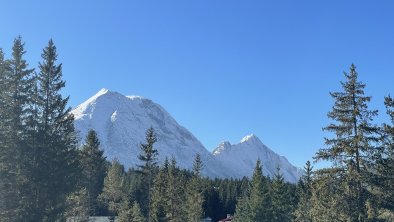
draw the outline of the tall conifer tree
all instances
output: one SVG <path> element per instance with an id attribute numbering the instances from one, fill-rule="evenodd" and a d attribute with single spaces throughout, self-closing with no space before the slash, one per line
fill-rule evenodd
<path id="1" fill-rule="evenodd" d="M 312 193 L 312 181 L 313 171 L 312 173 L 313 168 L 308 160 L 304 168 L 304 174 L 301 178 L 297 186 L 297 192 L 299 200 L 298 203 L 297 207 L 294 213 L 295 219 L 295 221 L 304 222 L 311 222 L 312 220 L 311 211 L 312 205 L 311 201 Z"/>
<path id="2" fill-rule="evenodd" d="M 356 68 L 352 63 L 349 73 L 344 73 L 346 81 L 341 83 L 343 91 L 339 92 L 329 93 L 335 101 L 332 111 L 328 112 L 328 117 L 334 121 L 323 130 L 334 133 L 334 137 L 325 139 L 326 148 L 320 149 L 317 153 L 315 158 L 318 160 L 324 160 L 333 161 L 334 165 L 331 170 L 327 171 L 331 174 L 337 174 L 337 176 L 345 176 L 344 180 L 347 188 L 342 197 L 346 199 L 347 206 L 341 209 L 351 209 L 345 213 L 350 221 L 365 221 L 367 217 L 366 205 L 368 197 L 367 185 L 365 181 L 368 170 L 368 163 L 374 151 L 374 145 L 379 139 L 377 136 L 378 128 L 371 123 L 373 119 L 377 114 L 377 110 L 368 110 L 368 103 L 372 97 L 364 95 L 365 84 L 359 82 Z"/>
<path id="3" fill-rule="evenodd" d="M 104 180 L 104 185 L 102 193 L 99 195 L 99 199 L 107 208 L 112 216 L 116 216 L 120 212 L 122 205 L 126 199 L 126 195 L 124 191 L 124 170 L 122 165 L 115 159 L 112 163 L 108 170 L 108 172 Z"/>
<path id="4" fill-rule="evenodd" d="M 65 86 L 65 81 L 62 80 L 62 64 L 57 64 L 57 54 L 56 47 L 51 39 L 45 47 L 41 56 L 43 60 L 39 64 L 39 68 L 38 81 L 39 85 L 38 92 L 39 121 L 38 132 L 39 141 L 35 150 L 34 157 L 35 176 L 38 178 L 37 183 L 34 188 L 34 192 L 36 196 L 35 207 L 35 211 L 38 215 L 37 221 L 55 221 L 62 218 L 65 207 L 65 201 L 68 194 L 74 191 L 78 172 L 79 172 L 77 160 L 76 142 L 77 142 L 73 123 L 74 117 L 70 114 L 71 108 L 67 106 L 69 97 L 63 98 L 61 91 Z"/>
<path id="5" fill-rule="evenodd" d="M 94 130 L 89 130 L 89 131 L 82 149 L 80 153 L 81 157 L 80 159 L 83 177 L 82 182 L 82 186 L 86 188 L 87 194 L 88 195 L 89 211 L 90 215 L 97 215 L 98 211 L 98 197 L 101 192 L 103 188 L 104 183 L 104 179 L 106 175 L 106 159 L 103 155 L 104 151 L 100 149 L 100 143 L 96 133 Z"/>
<path id="6" fill-rule="evenodd" d="M 151 220 L 150 212 L 151 210 L 149 209 L 151 205 L 152 183 L 154 178 L 154 174 L 157 169 L 157 159 L 158 151 L 154 147 L 154 145 L 157 141 L 157 137 L 154 130 L 151 126 L 146 132 L 146 142 L 140 145 L 141 151 L 140 155 L 138 157 L 142 164 L 138 166 L 142 174 L 145 182 L 147 186 L 146 187 L 147 190 L 145 192 L 146 196 L 143 200 L 147 201 L 142 204 L 147 207 L 142 211 L 147 213 L 148 222 L 152 221 Z"/>
<path id="7" fill-rule="evenodd" d="M 151 208 L 150 206 L 151 214 L 150 212 L 151 217 L 151 221 L 156 222 L 165 221 L 166 217 L 165 206 L 166 206 L 167 194 L 168 178 L 169 162 L 167 158 L 166 158 L 162 168 L 160 168 L 158 173 L 155 177 L 152 190 L 151 203 Z"/>
<path id="8" fill-rule="evenodd" d="M 26 135 L 26 130 L 27 119 L 30 115 L 28 107 L 31 102 L 32 89 L 34 85 L 34 70 L 28 68 L 28 64 L 24 58 L 25 53 L 24 44 L 21 37 L 19 35 L 14 41 L 12 49 L 12 58 L 8 60 L 4 61 L 4 54 L 0 52 L 0 83 L 2 87 L 0 95 L 1 111 L 0 109 L 1 125 L 1 142 L 0 147 L 1 151 L 0 164 L 0 194 L 2 198 L 0 198 L 0 219 L 7 221 L 17 221 L 30 214 L 28 201 L 31 200 L 29 185 L 29 174 L 30 169 L 29 164 L 30 152 Z"/>
<path id="9" fill-rule="evenodd" d="M 277 222 L 286 222 L 291 220 L 291 209 L 292 211 L 291 205 L 291 201 L 290 196 L 288 193 L 287 187 L 282 174 L 280 172 L 280 168 L 278 167 L 276 172 L 272 181 L 272 220 L 270 221 Z"/>
<path id="10" fill-rule="evenodd" d="M 171 163 L 168 168 L 168 181 L 165 198 L 166 205 L 165 203 L 166 220 L 170 222 L 180 222 L 185 221 L 185 215 L 183 207 L 181 207 L 184 202 L 184 192 L 185 180 L 181 174 L 179 168 L 177 167 L 175 158 L 172 158 Z"/>
<path id="11" fill-rule="evenodd" d="M 272 217 L 271 200 L 269 193 L 270 193 L 269 186 L 267 179 L 263 175 L 263 173 L 260 159 L 258 159 L 255 167 L 251 183 L 250 188 L 249 194 L 241 199 L 238 203 L 236 208 L 235 217 L 235 221 L 242 221 L 249 222 L 260 221 L 262 222 L 267 221 L 271 221 Z"/>
<path id="12" fill-rule="evenodd" d="M 200 221 L 203 215 L 203 211 L 202 206 L 204 201 L 202 192 L 201 181 L 201 172 L 203 165 L 201 158 L 199 154 L 196 154 L 195 159 L 193 165 L 193 175 L 186 188 L 186 199 L 185 210 L 187 218 L 187 221 L 198 222 Z"/>

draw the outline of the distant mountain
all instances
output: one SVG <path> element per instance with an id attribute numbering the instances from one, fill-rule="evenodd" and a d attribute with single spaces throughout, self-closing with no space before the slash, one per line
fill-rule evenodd
<path id="1" fill-rule="evenodd" d="M 175 156 L 178 165 L 182 168 L 191 169 L 195 155 L 199 153 L 204 164 L 203 175 L 211 177 L 232 178 L 240 178 L 244 176 L 250 176 L 258 156 L 259 156 L 264 166 L 264 172 L 268 175 L 273 175 L 277 165 L 281 166 L 282 171 L 286 179 L 291 182 L 296 182 L 300 174 L 285 158 L 279 156 L 263 145 L 257 137 L 251 136 L 244 139 L 240 144 L 232 145 L 227 142 L 222 144 L 211 154 L 192 133 L 180 125 L 159 105 L 148 99 L 138 96 L 126 96 L 103 88 L 95 95 L 75 108 L 72 112 L 75 117 L 75 126 L 80 136 L 82 143 L 89 129 L 93 129 L 97 132 L 101 145 L 108 160 L 116 158 L 127 167 L 134 167 L 139 164 L 138 156 L 140 152 L 139 144 L 145 141 L 145 132 L 150 127 L 154 128 L 159 139 L 155 145 L 159 153 L 159 163 L 163 162 L 166 157 L 170 159 Z"/>
<path id="2" fill-rule="evenodd" d="M 217 160 L 223 164 L 227 168 L 237 169 L 234 177 L 251 176 L 257 160 L 258 158 L 262 161 L 264 175 L 268 175 L 272 178 L 277 171 L 278 166 L 286 181 L 296 183 L 302 175 L 302 170 L 294 166 L 284 157 L 277 154 L 262 143 L 258 137 L 252 134 L 245 137 L 237 144 L 233 145 L 226 141 L 220 144 L 217 148 L 213 150 L 213 154 Z"/>

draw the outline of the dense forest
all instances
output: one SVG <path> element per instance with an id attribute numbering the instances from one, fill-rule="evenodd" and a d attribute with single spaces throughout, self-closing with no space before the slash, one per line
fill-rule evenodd
<path id="1" fill-rule="evenodd" d="M 343 91 L 330 93 L 334 101 L 333 109 L 327 114 L 332 123 L 322 129 L 328 132 L 324 148 L 317 150 L 314 161 L 329 161 L 332 166 L 314 170 L 310 161 L 306 162 L 304 175 L 296 185 L 285 182 L 279 167 L 274 177 L 270 178 L 262 175 L 264 164 L 257 160 L 252 178 L 232 179 L 215 179 L 203 177 L 200 173 L 204 165 L 197 153 L 192 170 L 179 169 L 175 158 L 170 158 L 160 165 L 157 161 L 158 152 L 155 146 L 157 139 L 154 128 L 146 129 L 146 139 L 140 143 L 139 165 L 132 169 L 125 169 L 116 159 L 110 162 L 104 157 L 97 134 L 92 129 L 81 144 L 74 129 L 73 118 L 67 105 L 69 97 L 64 97 L 60 91 L 66 86 L 62 76 L 62 64 L 57 61 L 56 45 L 50 40 L 41 55 L 42 59 L 37 68 L 32 68 L 24 58 L 25 53 L 24 44 L 20 36 L 14 40 L 11 55 L 7 58 L 0 48 L 0 221 L 64 221 L 67 217 L 77 221 L 88 221 L 88 216 L 117 216 L 118 221 L 198 221 L 209 216 L 213 222 L 225 218 L 227 214 L 233 215 L 233 221 L 252 222 L 273 221 L 394 221 L 394 99 L 388 96 L 383 100 L 390 122 L 378 126 L 374 121 L 379 112 L 368 107 L 371 97 L 364 94 L 365 84 L 359 81 L 355 65 L 351 65 L 350 71 L 344 74 L 345 80 L 340 83 Z"/>

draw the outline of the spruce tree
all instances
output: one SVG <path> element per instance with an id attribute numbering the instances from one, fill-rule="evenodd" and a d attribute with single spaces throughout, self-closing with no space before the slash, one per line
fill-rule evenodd
<path id="1" fill-rule="evenodd" d="M 86 188 L 81 188 L 81 189 L 70 194 L 67 198 L 67 202 L 68 208 L 66 212 L 67 221 L 74 222 L 87 222 L 89 221 L 90 211 L 90 206 L 88 192 Z"/>
<path id="2" fill-rule="evenodd" d="M 151 221 L 155 222 L 164 221 L 165 221 L 166 217 L 165 206 L 166 206 L 167 194 L 168 178 L 169 162 L 167 158 L 166 158 L 164 163 L 155 177 L 153 184 L 151 200 L 151 208 L 150 206 L 151 214 L 150 212 L 151 217 Z"/>
<path id="3" fill-rule="evenodd" d="M 280 172 L 280 168 L 278 167 L 276 172 L 272 181 L 272 220 L 270 221 L 277 222 L 284 222 L 291 221 L 291 214 L 292 210 L 290 196 L 288 193 L 287 187 L 283 176 Z"/>
<path id="4" fill-rule="evenodd" d="M 111 216 L 117 216 L 120 211 L 122 204 L 125 200 L 126 196 L 125 196 L 123 184 L 124 184 L 124 170 L 122 165 L 115 159 L 112 163 L 108 170 L 108 172 L 104 180 L 104 185 L 102 193 L 99 195 L 99 199 L 104 206 L 106 206 Z"/>
<path id="5" fill-rule="evenodd" d="M 263 176 L 261 163 L 260 159 L 258 159 L 254 170 L 249 193 L 246 197 L 243 197 L 238 203 L 236 208 L 235 217 L 235 221 L 243 221 L 247 222 L 262 221 L 271 221 L 272 216 L 271 213 L 271 199 L 269 193 L 269 187 L 268 182 L 264 176 Z"/>
<path id="6" fill-rule="evenodd" d="M 139 202 L 134 202 L 133 206 L 132 207 L 131 216 L 132 222 L 144 222 L 145 220 L 141 212 L 141 209 L 139 204 L 137 203 Z"/>
<path id="7" fill-rule="evenodd" d="M 203 166 L 200 155 L 196 153 L 195 159 L 193 165 L 193 174 L 192 178 L 188 183 L 186 187 L 186 202 L 185 207 L 186 217 L 187 221 L 198 222 L 200 221 L 203 215 L 203 211 L 202 206 L 204 201 L 202 192 L 201 181 L 201 171 Z"/>
<path id="8" fill-rule="evenodd" d="M 103 155 L 104 151 L 100 149 L 100 143 L 96 133 L 94 130 L 89 130 L 84 144 L 80 154 L 81 155 L 80 160 L 82 171 L 82 175 L 83 177 L 82 182 L 82 186 L 86 188 L 88 196 L 89 210 L 90 215 L 97 215 L 98 211 L 98 197 L 102 190 L 104 185 L 104 179 L 106 175 L 106 159 Z"/>
<path id="9" fill-rule="evenodd" d="M 313 222 L 330 222 L 334 221 L 343 222 L 348 222 L 348 216 L 345 212 L 349 211 L 347 201 L 346 199 L 342 197 L 346 189 L 344 181 L 344 176 L 340 175 L 336 172 L 327 172 L 333 169 L 325 169 L 321 170 L 315 171 L 315 176 L 312 188 L 312 195 L 310 200 L 311 204 L 311 208 L 309 213 L 311 217 Z"/>
<path id="10" fill-rule="evenodd" d="M 328 117 L 334 121 L 323 130 L 334 133 L 334 138 L 325 138 L 325 143 L 327 147 L 319 150 L 316 155 L 316 160 L 328 160 L 334 163 L 332 170 L 326 172 L 344 176 L 343 180 L 346 184 L 346 190 L 344 194 L 339 197 L 345 198 L 348 206 L 341 209 L 350 209 L 344 214 L 348 215 L 348 220 L 353 221 L 365 221 L 367 218 L 366 204 L 368 199 L 368 193 L 366 181 L 366 177 L 368 170 L 368 163 L 374 151 L 374 145 L 379 139 L 377 136 L 378 128 L 371 123 L 373 119 L 377 114 L 377 110 L 368 110 L 368 103 L 372 97 L 364 95 L 365 84 L 358 81 L 358 74 L 354 65 L 352 63 L 349 73 L 344 73 L 346 81 L 341 83 L 343 91 L 339 92 L 330 93 L 335 101 L 332 111 L 328 112 Z"/>
<path id="11" fill-rule="evenodd" d="M 166 191 L 165 199 L 166 205 L 165 203 L 166 220 L 170 222 L 180 222 L 185 220 L 185 214 L 182 207 L 181 207 L 184 202 L 184 189 L 185 183 L 184 179 L 180 173 L 180 171 L 176 164 L 175 158 L 173 158 L 169 166 L 168 171 L 168 183 Z"/>
<path id="12" fill-rule="evenodd" d="M 118 218 L 117 219 L 118 222 L 144 222 L 146 221 L 141 212 L 141 209 L 139 204 L 135 201 L 132 205 L 132 206 L 127 205 L 120 213 Z"/>
<path id="13" fill-rule="evenodd" d="M 0 90 L 0 119 L 3 121 L 0 121 L 0 221 L 12 220 L 12 217 L 16 208 L 17 198 L 15 186 L 16 183 L 15 178 L 15 171 L 13 171 L 12 162 L 10 161 L 11 153 L 11 149 L 8 138 L 9 134 L 9 126 L 6 121 L 10 113 L 8 109 L 9 94 L 8 83 L 8 68 L 5 61 L 4 54 L 2 50 L 0 50 L 0 86 L 2 90 Z"/>
<path id="14" fill-rule="evenodd" d="M 0 113 L 1 121 L 0 168 L 0 219 L 6 221 L 18 221 L 30 214 L 29 205 L 31 200 L 29 179 L 30 171 L 29 163 L 30 161 L 30 155 L 29 142 L 26 137 L 26 127 L 27 119 L 30 115 L 28 107 L 32 103 L 31 99 L 32 89 L 34 85 L 34 70 L 28 68 L 28 64 L 24 58 L 25 53 L 24 44 L 21 37 L 19 35 L 14 41 L 12 49 L 12 58 L 4 61 L 4 53 L 0 53 L 0 76 L 1 92 L 0 99 L 1 107 Z"/>
<path id="15" fill-rule="evenodd" d="M 388 95 L 385 99 L 384 103 L 386 107 L 386 112 L 391 122 L 383 124 L 382 129 L 383 135 L 382 141 L 382 145 L 374 157 L 375 161 L 373 163 L 374 170 L 371 174 L 371 183 L 374 189 L 375 197 L 375 204 L 379 204 L 382 208 L 388 210 L 394 215 L 394 99 Z"/>
<path id="16" fill-rule="evenodd" d="M 142 210 L 147 213 L 148 222 L 152 221 L 151 220 L 150 211 L 151 202 L 150 204 L 151 196 L 151 191 L 154 174 L 157 169 L 157 159 L 158 151 L 154 147 L 154 145 L 157 141 L 157 137 L 155 131 L 151 126 L 146 132 L 146 143 L 142 143 L 140 146 L 141 152 L 138 157 L 142 164 L 138 166 L 142 174 L 145 182 L 147 186 L 145 192 L 146 196 L 143 203 L 146 208 Z"/>
<path id="17" fill-rule="evenodd" d="M 304 174 L 301 178 L 297 186 L 297 194 L 299 199 L 297 207 L 294 213 L 295 219 L 295 221 L 304 222 L 311 222 L 312 220 L 311 212 L 312 204 L 311 206 L 312 188 L 312 184 L 313 168 L 311 164 L 308 160 L 304 168 Z"/>
<path id="18" fill-rule="evenodd" d="M 33 192 L 35 195 L 34 211 L 37 217 L 37 221 L 52 221 L 61 220 L 65 209 L 65 201 L 68 194 L 75 190 L 75 186 L 79 171 L 76 146 L 77 142 L 73 120 L 75 119 L 71 113 L 71 108 L 66 106 L 70 97 L 63 98 L 61 91 L 65 86 L 65 81 L 62 80 L 62 64 L 57 64 L 57 54 L 56 47 L 51 39 L 46 47 L 44 48 L 41 56 L 43 61 L 39 63 L 38 83 L 39 85 L 37 98 L 37 102 L 39 109 L 37 135 L 37 143 L 34 148 L 33 163 L 36 181 L 33 188 Z"/>

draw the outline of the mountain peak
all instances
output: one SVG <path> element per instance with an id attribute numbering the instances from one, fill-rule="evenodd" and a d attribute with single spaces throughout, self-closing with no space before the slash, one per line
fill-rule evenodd
<path id="1" fill-rule="evenodd" d="M 223 142 L 219 144 L 217 148 L 214 149 L 212 153 L 213 155 L 217 155 L 221 153 L 222 151 L 231 147 L 232 146 L 230 142 L 228 141 L 223 141 Z"/>
<path id="2" fill-rule="evenodd" d="M 100 95 L 105 94 L 110 91 L 108 90 L 110 89 L 105 88 L 103 88 L 97 92 L 96 95 Z"/>
<path id="3" fill-rule="evenodd" d="M 115 91 L 112 91 L 106 88 L 103 88 L 99 90 L 92 98 L 97 98 L 104 95 L 112 95 L 123 96 L 123 95 Z"/>
<path id="4" fill-rule="evenodd" d="M 243 176 L 251 176 L 257 159 L 261 160 L 264 167 L 264 175 L 273 177 L 277 171 L 277 167 L 280 166 L 280 169 L 286 181 L 296 183 L 299 179 L 301 175 L 299 170 L 295 167 L 285 158 L 276 153 L 263 144 L 257 136 L 253 134 L 251 134 L 242 138 L 240 142 L 232 145 L 225 142 L 220 144 L 213 152 L 213 154 L 217 160 L 221 162 L 227 168 L 231 168 L 236 170 L 234 177 L 239 179 Z"/>
<path id="5" fill-rule="evenodd" d="M 166 157 L 169 158 L 173 157 L 177 159 L 177 164 L 180 168 L 191 169 L 195 155 L 199 154 L 205 166 L 202 172 L 204 176 L 217 177 L 230 177 L 232 174 L 231 169 L 223 168 L 220 163 L 215 160 L 210 152 L 206 150 L 199 140 L 185 128 L 178 124 L 165 109 L 151 100 L 140 96 L 126 96 L 119 93 L 103 88 L 94 95 L 74 109 L 72 112 L 75 118 L 74 124 L 80 138 L 84 138 L 90 129 L 94 129 L 97 133 L 104 153 L 108 160 L 116 159 L 127 167 L 134 167 L 140 164 L 138 157 L 140 150 L 140 143 L 145 141 L 145 132 L 149 127 L 153 127 L 157 135 L 157 142 L 155 145 L 159 153 L 158 162 L 163 163 Z"/>
<path id="6" fill-rule="evenodd" d="M 250 142 L 254 141 L 258 141 L 259 140 L 257 136 L 253 134 L 250 134 L 246 136 L 241 139 L 240 143 Z"/>

